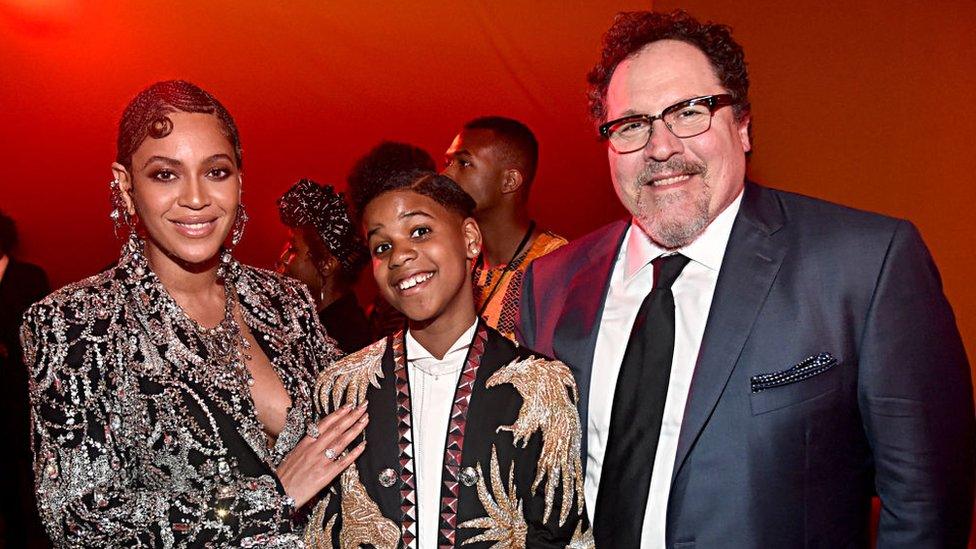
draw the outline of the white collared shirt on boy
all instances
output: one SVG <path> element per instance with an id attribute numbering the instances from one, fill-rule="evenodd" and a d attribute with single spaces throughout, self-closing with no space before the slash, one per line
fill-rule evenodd
<path id="1" fill-rule="evenodd" d="M 417 525 L 419 549 L 437 549 L 440 506 L 441 478 L 450 413 L 455 395 L 455 390 L 477 327 L 477 320 L 459 337 L 441 359 L 436 358 L 407 331 L 405 338 L 407 368 L 410 386 L 415 476 L 417 481 L 418 515 Z"/>

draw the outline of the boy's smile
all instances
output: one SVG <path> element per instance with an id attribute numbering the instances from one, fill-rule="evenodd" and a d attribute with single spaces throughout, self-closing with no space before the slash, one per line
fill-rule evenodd
<path id="1" fill-rule="evenodd" d="M 471 251 L 481 245 L 476 223 L 447 208 L 430 198 L 414 191 L 405 189 L 383 193 L 369 203 L 363 213 L 363 223 L 366 229 L 375 279 L 384 298 L 413 323 L 456 325 L 468 326 L 464 320 L 474 316 L 474 308 L 470 277 L 470 265 L 476 254 Z"/>

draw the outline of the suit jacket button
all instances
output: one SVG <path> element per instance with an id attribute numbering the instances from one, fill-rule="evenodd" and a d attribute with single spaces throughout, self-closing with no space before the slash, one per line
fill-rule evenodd
<path id="1" fill-rule="evenodd" d="M 469 466 L 462 469 L 459 474 L 459 479 L 463 485 L 469 487 L 473 486 L 477 483 L 478 479 L 478 474 L 476 470 Z"/>
<path id="2" fill-rule="evenodd" d="M 396 482 L 397 478 L 396 472 L 391 468 L 386 468 L 381 471 L 378 476 L 378 480 L 381 485 L 388 488 L 393 486 Z"/>

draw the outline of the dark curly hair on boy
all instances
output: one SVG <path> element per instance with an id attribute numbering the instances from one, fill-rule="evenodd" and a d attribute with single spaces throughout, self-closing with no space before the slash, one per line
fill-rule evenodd
<path id="1" fill-rule="evenodd" d="M 360 220 L 365 209 L 376 197 L 388 192 L 402 190 L 409 190 L 427 197 L 464 218 L 472 217 L 476 204 L 474 199 L 468 194 L 451 178 L 429 170 L 412 170 L 393 173 L 390 177 L 383 179 L 362 180 L 360 186 L 350 187 L 350 193 L 357 216 Z"/>

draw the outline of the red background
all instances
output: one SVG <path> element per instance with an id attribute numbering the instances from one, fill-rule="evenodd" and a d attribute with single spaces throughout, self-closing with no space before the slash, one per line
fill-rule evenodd
<path id="1" fill-rule="evenodd" d="M 56 287 L 95 272 L 115 258 L 119 247 L 108 220 L 108 187 L 117 119 L 128 99 L 151 82 L 173 78 L 189 79 L 214 93 L 234 114 L 242 133 L 245 155 L 245 198 L 252 220 L 238 256 L 256 266 L 271 266 L 283 238 L 273 200 L 301 176 L 344 186 L 344 177 L 355 160 L 382 138 L 418 143 L 439 159 L 463 121 L 481 114 L 503 114 L 523 120 L 535 130 L 541 143 L 541 165 L 531 204 L 539 223 L 574 238 L 623 214 L 610 187 L 604 151 L 586 114 L 584 75 L 598 56 L 600 38 L 618 9 L 647 9 L 649 2 L 364 2 L 311 2 L 195 1 L 94 3 L 71 0 L 0 0 L 0 208 L 18 220 L 23 243 L 19 256 L 44 266 Z M 972 215 L 976 79 L 974 75 L 976 10 L 965 0 L 821 2 L 687 0 L 679 3 L 697 17 L 729 23 L 746 49 L 753 84 L 754 150 L 749 171 L 762 183 L 912 220 L 919 226 L 938 264 L 968 349 L 976 345 L 976 284 L 971 283 L 976 237 Z M 659 0 L 655 9 L 670 10 L 679 2 Z"/>

